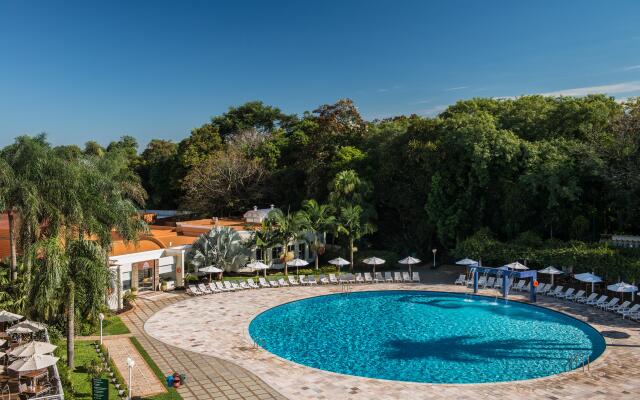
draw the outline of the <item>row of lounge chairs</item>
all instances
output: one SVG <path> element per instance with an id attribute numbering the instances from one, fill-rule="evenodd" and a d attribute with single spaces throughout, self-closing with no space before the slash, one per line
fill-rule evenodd
<path id="1" fill-rule="evenodd" d="M 203 283 L 188 285 L 186 292 L 191 295 L 195 296 L 250 289 L 271 288 L 297 286 L 308 286 L 330 284 L 380 283 L 420 283 L 420 278 L 419 273 L 415 272 L 410 276 L 408 272 L 396 272 L 392 275 L 389 271 L 384 274 L 376 272 L 373 276 L 369 273 L 344 274 L 337 277 L 335 274 L 323 275 L 318 275 L 320 277 L 300 275 L 299 278 L 290 274 L 286 280 L 283 278 L 268 280 L 263 277 L 259 277 L 257 282 L 252 278 L 241 280 L 213 281 L 207 284 Z"/>
<path id="2" fill-rule="evenodd" d="M 616 297 L 610 298 L 606 295 L 601 295 L 597 293 L 591 293 L 588 297 L 585 290 L 579 290 L 577 291 L 573 288 L 568 288 L 564 291 L 564 286 L 560 285 L 554 287 L 549 283 L 542 283 L 536 289 L 536 294 L 577 302 L 599 308 L 606 311 L 616 312 L 621 315 L 623 319 L 627 318 L 640 321 L 640 304 L 636 304 L 632 305 L 630 301 L 625 301 L 619 305 L 620 298 Z M 502 279 L 495 279 L 495 277 L 491 277 L 481 282 L 481 278 L 478 279 L 478 286 L 485 288 L 501 288 L 502 284 Z M 520 280 L 516 283 L 509 279 L 507 284 L 510 290 L 519 291 L 529 291 L 530 286 L 527 284 L 527 280 Z M 473 281 L 467 280 L 465 275 L 461 275 L 454 283 L 458 285 L 473 285 Z"/>

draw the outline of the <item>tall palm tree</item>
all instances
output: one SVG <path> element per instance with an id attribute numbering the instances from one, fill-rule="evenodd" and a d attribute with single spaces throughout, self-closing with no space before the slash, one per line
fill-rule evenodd
<path id="1" fill-rule="evenodd" d="M 366 235 L 375 232 L 375 226 L 367 220 L 362 208 L 358 205 L 350 205 L 340 209 L 340 212 L 337 229 L 338 234 L 343 234 L 347 237 L 350 261 L 350 271 L 353 272 L 354 262 L 354 247 L 355 241 L 359 240 Z"/>
<path id="2" fill-rule="evenodd" d="M 266 220 L 263 220 L 260 227 L 257 229 L 253 230 L 252 235 L 247 244 L 251 247 L 255 247 L 260 249 L 262 254 L 261 261 L 267 262 L 266 252 L 270 248 L 278 244 L 278 238 L 275 231 L 273 226 Z"/>
<path id="3" fill-rule="evenodd" d="M 287 255 L 288 251 L 288 245 L 296 240 L 301 235 L 302 231 L 301 231 L 298 219 L 295 215 L 288 212 L 286 214 L 278 209 L 274 209 L 267 216 L 267 222 L 272 228 L 278 241 L 280 242 L 283 248 L 282 258 L 284 263 L 284 269 L 285 275 L 288 275 Z"/>
<path id="4" fill-rule="evenodd" d="M 186 256 L 186 262 L 197 269 L 209 265 L 214 265 L 226 272 L 232 271 L 236 271 L 248 261 L 250 252 L 239 233 L 233 229 L 228 227 L 215 227 L 206 234 L 201 235 L 192 246 Z"/>
<path id="5" fill-rule="evenodd" d="M 319 254 L 324 248 L 324 236 L 326 232 L 333 229 L 337 220 L 332 214 L 332 208 L 328 205 L 322 204 L 318 204 L 316 200 L 311 199 L 303 201 L 302 209 L 297 215 L 300 227 L 311 235 L 311 249 L 314 254 L 315 266 L 316 270 L 319 269 Z"/>

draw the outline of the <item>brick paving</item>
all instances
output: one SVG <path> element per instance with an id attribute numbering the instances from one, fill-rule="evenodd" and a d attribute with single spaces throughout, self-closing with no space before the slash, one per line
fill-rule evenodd
<path id="1" fill-rule="evenodd" d="M 286 399 L 254 374 L 229 361 L 178 348 L 157 340 L 148 335 L 143 327 L 148 318 L 160 311 L 164 319 L 171 320 L 171 313 L 166 313 L 161 310 L 187 298 L 184 294 L 175 293 L 168 296 L 155 296 L 136 301 L 136 306 L 134 310 L 122 315 L 122 319 L 150 356 L 166 376 L 175 372 L 186 373 L 186 384 L 177 390 L 185 400 L 200 399 L 205 400 L 209 399 L 234 400 L 238 399 L 253 400 L 261 400 Z"/>

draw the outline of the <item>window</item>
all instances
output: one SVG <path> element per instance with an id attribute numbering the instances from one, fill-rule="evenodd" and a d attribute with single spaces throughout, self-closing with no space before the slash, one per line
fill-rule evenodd
<path id="1" fill-rule="evenodd" d="M 258 260 L 263 260 L 263 250 L 260 248 L 256 248 L 255 251 L 255 259 Z"/>
<path id="2" fill-rule="evenodd" d="M 293 244 L 291 244 L 287 246 L 287 252 L 293 252 L 295 255 L 295 245 Z"/>
<path id="3" fill-rule="evenodd" d="M 123 291 L 130 290 L 131 288 L 131 272 L 125 272 L 121 274 L 122 287 Z"/>
<path id="4" fill-rule="evenodd" d="M 279 260 L 282 247 L 275 247 L 273 248 L 272 249 L 272 259 L 273 261 L 277 261 Z"/>
<path id="5" fill-rule="evenodd" d="M 306 249 L 306 243 L 299 243 L 298 246 L 298 258 L 303 259 L 303 260 L 306 259 L 305 251 Z"/>

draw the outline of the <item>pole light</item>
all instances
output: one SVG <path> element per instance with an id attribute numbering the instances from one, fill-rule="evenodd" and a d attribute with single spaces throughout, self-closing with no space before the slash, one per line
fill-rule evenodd
<path id="1" fill-rule="evenodd" d="M 103 321 L 105 317 L 103 313 L 99 313 L 98 318 L 99 316 L 100 324 L 100 343 L 102 346 L 103 342 Z"/>
<path id="2" fill-rule="evenodd" d="M 128 399 L 131 400 L 132 398 L 132 370 L 135 365 L 135 364 L 134 360 L 129 357 L 127 357 L 126 361 L 128 369 L 129 375 L 129 382 Z"/>
<path id="3" fill-rule="evenodd" d="M 437 250 L 435 247 L 433 250 L 432 248 L 433 258 L 433 267 L 435 270 L 436 266 L 436 254 Z"/>

